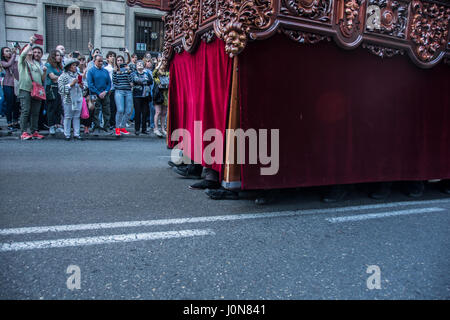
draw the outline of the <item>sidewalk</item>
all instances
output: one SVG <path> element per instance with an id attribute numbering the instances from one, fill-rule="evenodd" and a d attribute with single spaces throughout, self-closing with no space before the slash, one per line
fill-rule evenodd
<path id="1" fill-rule="evenodd" d="M 83 133 L 83 125 L 81 130 L 80 130 L 82 138 L 86 140 L 105 140 L 128 139 L 146 139 L 165 140 L 165 137 L 161 138 L 157 137 L 152 131 L 148 134 L 140 134 L 139 136 L 135 135 L 134 125 L 129 126 L 131 127 L 126 128 L 130 133 L 130 135 L 123 135 L 120 137 L 116 137 L 113 129 L 108 132 L 102 132 L 94 135 L 92 131 L 88 135 Z M 20 139 L 21 131 L 17 130 L 12 133 L 8 131 L 7 126 L 6 117 L 0 117 L 0 140 L 15 140 Z M 55 140 L 62 140 L 65 138 L 63 133 L 57 133 L 54 135 L 50 135 L 48 130 L 41 130 L 38 132 L 46 138 L 44 139 Z"/>

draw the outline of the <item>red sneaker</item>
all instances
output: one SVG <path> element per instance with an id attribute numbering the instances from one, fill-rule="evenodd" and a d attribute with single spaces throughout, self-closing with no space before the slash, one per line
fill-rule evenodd
<path id="1" fill-rule="evenodd" d="M 121 130 L 118 128 L 116 128 L 115 131 L 115 135 L 118 137 L 122 136 L 121 135 Z"/>
<path id="2" fill-rule="evenodd" d="M 32 137 L 33 139 L 37 139 L 39 140 L 44 139 L 44 136 L 39 134 L 37 131 L 33 133 Z"/>
<path id="3" fill-rule="evenodd" d="M 32 137 L 29 133 L 25 132 L 21 135 L 21 140 L 27 140 L 32 139 Z"/>
<path id="4" fill-rule="evenodd" d="M 130 135 L 130 134 L 125 128 L 121 128 L 120 131 L 122 134 L 126 135 Z"/>

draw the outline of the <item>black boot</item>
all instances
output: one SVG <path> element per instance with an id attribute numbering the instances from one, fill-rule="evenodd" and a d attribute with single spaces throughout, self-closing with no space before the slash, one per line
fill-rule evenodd
<path id="1" fill-rule="evenodd" d="M 414 198 L 418 198 L 422 196 L 424 192 L 424 182 L 422 181 L 410 181 L 412 182 L 408 182 L 406 188 L 406 192 L 407 196 Z"/>
<path id="2" fill-rule="evenodd" d="M 326 203 L 333 203 L 338 202 L 343 200 L 348 193 L 348 186 L 342 185 L 334 185 L 329 187 L 322 200 Z"/>
<path id="3" fill-rule="evenodd" d="M 172 161 L 168 161 L 168 165 L 171 167 L 187 167 L 187 165 L 183 163 L 179 164 L 177 164 Z"/>
<path id="4" fill-rule="evenodd" d="M 265 205 L 273 203 L 276 199 L 276 195 L 278 194 L 278 190 L 265 190 L 258 194 L 258 195 L 255 200 L 255 204 L 258 205 Z"/>
<path id="5" fill-rule="evenodd" d="M 203 169 L 201 165 L 193 164 L 191 164 L 186 167 L 173 167 L 172 170 L 182 176 L 189 179 L 201 179 L 201 175 Z"/>
<path id="6" fill-rule="evenodd" d="M 221 188 L 219 189 L 213 189 L 215 190 L 210 189 L 206 189 L 205 192 L 211 199 L 218 200 L 238 200 L 239 198 L 238 193 L 228 190 Z"/>
<path id="7" fill-rule="evenodd" d="M 383 182 L 375 184 L 375 188 L 373 192 L 370 195 L 371 198 L 378 200 L 383 200 L 387 198 L 390 194 L 391 190 L 392 182 Z"/>
<path id="8" fill-rule="evenodd" d="M 216 181 L 207 180 L 203 180 L 190 186 L 189 185 L 189 189 L 197 190 L 214 189 L 218 189 L 221 187 L 220 183 Z"/>
<path id="9" fill-rule="evenodd" d="M 450 179 L 446 179 L 448 180 L 443 180 L 440 182 L 441 190 L 443 193 L 450 194 Z"/>

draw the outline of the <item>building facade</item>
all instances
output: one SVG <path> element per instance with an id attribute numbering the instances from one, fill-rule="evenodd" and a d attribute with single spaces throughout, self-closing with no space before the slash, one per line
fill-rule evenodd
<path id="1" fill-rule="evenodd" d="M 131 53 L 135 52 L 141 56 L 148 51 L 153 52 L 155 55 L 163 50 L 164 29 L 162 18 L 165 13 L 163 9 L 167 1 L 155 0 L 93 0 L 89 1 L 77 0 L 0 0 L 0 46 L 11 46 L 16 42 L 22 45 L 28 43 L 30 37 L 36 33 L 44 36 L 43 50 L 48 53 L 59 44 L 65 45 L 67 53 L 78 49 L 84 54 L 88 54 L 88 45 L 89 41 L 104 53 L 111 50 L 117 52 L 122 48 L 128 48 Z"/>

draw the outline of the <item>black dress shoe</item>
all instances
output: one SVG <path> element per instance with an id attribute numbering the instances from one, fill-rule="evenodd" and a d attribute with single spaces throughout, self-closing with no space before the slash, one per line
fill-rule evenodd
<path id="1" fill-rule="evenodd" d="M 372 199 L 381 200 L 385 199 L 390 195 L 392 183 L 390 182 L 380 182 L 382 183 L 378 183 L 375 185 L 375 189 L 370 195 L 370 196 Z"/>
<path id="2" fill-rule="evenodd" d="M 423 181 L 410 181 L 412 182 L 408 182 L 406 188 L 406 192 L 407 196 L 414 198 L 418 198 L 422 196 L 423 195 L 425 186 Z"/>
<path id="3" fill-rule="evenodd" d="M 327 192 L 326 193 L 323 197 L 322 201 L 326 203 L 335 203 L 343 200 L 348 193 L 348 187 L 343 185 L 334 185 L 330 187 L 329 187 Z"/>
<path id="4" fill-rule="evenodd" d="M 216 200 L 238 200 L 239 198 L 238 194 L 235 192 L 221 188 L 222 189 L 206 189 L 205 192 L 211 199 Z"/>
<path id="5" fill-rule="evenodd" d="M 71 138 L 69 137 L 65 137 L 65 141 L 71 141 Z"/>
<path id="6" fill-rule="evenodd" d="M 443 180 L 440 182 L 441 190 L 442 192 L 446 194 L 450 194 L 450 179 L 448 180 Z"/>
<path id="7" fill-rule="evenodd" d="M 195 165 L 191 164 L 185 167 L 173 167 L 172 170 L 178 174 L 186 178 L 191 179 L 201 179 L 202 167 L 201 165 Z"/>
<path id="8" fill-rule="evenodd" d="M 279 192 L 279 190 L 267 190 L 260 192 L 257 196 L 255 200 L 255 204 L 258 205 L 266 205 L 275 202 L 276 198 L 276 196 Z"/>
<path id="9" fill-rule="evenodd" d="M 202 181 L 197 183 L 190 186 L 189 185 L 189 189 L 197 190 L 214 189 L 219 189 L 221 186 L 219 182 L 215 181 L 206 180 L 202 180 Z"/>
<path id="10" fill-rule="evenodd" d="M 183 163 L 177 164 L 176 163 L 172 161 L 168 161 L 170 162 L 167 162 L 168 166 L 173 168 L 174 167 L 179 167 L 183 166 L 187 167 L 188 166 Z"/>
<path id="11" fill-rule="evenodd" d="M 79 141 L 83 141 L 84 139 L 80 136 L 74 136 L 74 139 Z"/>

